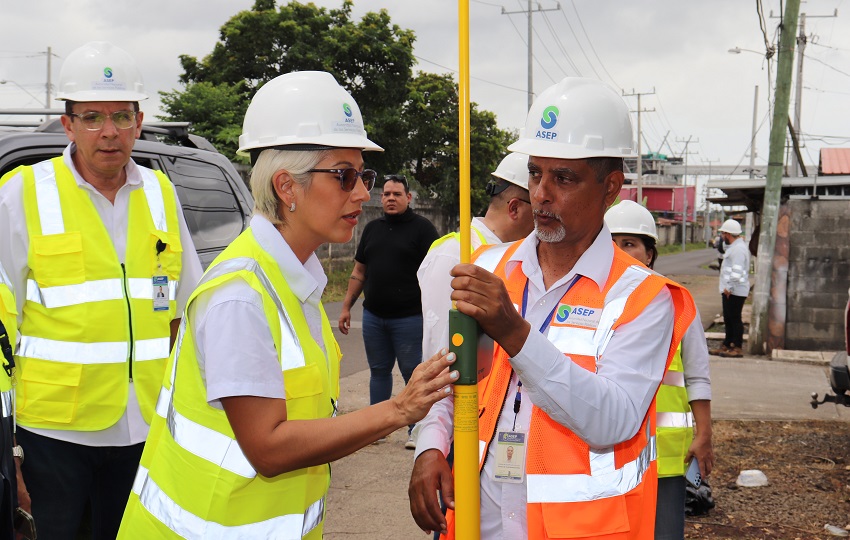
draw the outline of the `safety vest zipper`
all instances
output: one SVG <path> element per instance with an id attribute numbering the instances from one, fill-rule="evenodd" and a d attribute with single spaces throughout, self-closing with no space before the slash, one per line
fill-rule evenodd
<path id="1" fill-rule="evenodd" d="M 122 279 L 124 296 L 127 306 L 129 333 L 129 351 L 128 360 L 129 382 L 133 383 L 133 365 L 134 347 L 131 304 L 128 289 L 126 270 L 124 263 L 121 263 L 123 278 Z"/>

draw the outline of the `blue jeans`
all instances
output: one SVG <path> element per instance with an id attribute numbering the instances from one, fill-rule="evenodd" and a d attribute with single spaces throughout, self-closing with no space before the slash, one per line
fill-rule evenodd
<path id="1" fill-rule="evenodd" d="M 655 540 L 682 540 L 684 536 L 685 515 L 686 481 L 684 476 L 672 476 L 658 479 L 658 486 L 655 533 Z"/>
<path id="2" fill-rule="evenodd" d="M 25 450 L 25 461 L 21 467 L 23 478 L 32 500 L 32 510 L 39 538 L 50 540 L 75 540 L 88 502 L 91 508 L 92 539 L 97 540 L 115 539 L 132 487 L 145 443 L 124 447 L 90 447 L 49 438 L 18 428 L 17 441 Z"/>
<path id="3" fill-rule="evenodd" d="M 381 318 L 364 309 L 363 314 L 363 334 L 364 344 L 371 375 L 370 382 L 370 405 L 387 400 L 391 397 L 393 388 L 392 371 L 396 360 L 406 385 L 417 365 L 422 362 L 422 328 L 423 320 L 421 315 L 399 318 Z"/>

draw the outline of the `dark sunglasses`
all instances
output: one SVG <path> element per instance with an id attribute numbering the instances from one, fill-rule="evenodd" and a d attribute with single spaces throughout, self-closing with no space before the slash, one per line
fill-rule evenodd
<path id="1" fill-rule="evenodd" d="M 370 191 L 374 187 L 377 177 L 377 172 L 370 169 L 366 169 L 361 172 L 353 167 L 342 169 L 312 169 L 307 172 L 313 173 L 318 172 L 329 173 L 337 175 L 337 179 L 340 183 L 342 191 L 350 192 L 355 188 L 358 178 L 361 178 L 367 190 Z"/>

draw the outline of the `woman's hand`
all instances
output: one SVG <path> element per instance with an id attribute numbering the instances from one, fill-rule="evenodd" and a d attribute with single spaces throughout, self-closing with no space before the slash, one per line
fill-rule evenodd
<path id="1" fill-rule="evenodd" d="M 455 382 L 459 375 L 457 371 L 450 371 L 449 368 L 456 359 L 456 355 L 443 349 L 428 360 L 417 366 L 401 393 L 391 399 L 398 413 L 404 419 L 403 424 L 407 425 L 415 423 L 423 418 L 428 412 L 434 403 L 450 395 L 452 391 L 451 384 Z"/>

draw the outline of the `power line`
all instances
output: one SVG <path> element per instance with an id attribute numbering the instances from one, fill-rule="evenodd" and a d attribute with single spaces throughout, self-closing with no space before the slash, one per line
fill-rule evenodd
<path id="1" fill-rule="evenodd" d="M 840 70 L 821 60 L 812 56 L 804 54 L 804 57 L 810 60 L 814 61 L 823 65 L 830 69 L 839 73 L 846 76 L 850 77 L 850 73 Z"/>
<path id="2" fill-rule="evenodd" d="M 558 36 L 558 35 L 545 13 L 543 14 L 544 22 L 549 30 L 561 52 L 567 60 L 572 68 L 574 73 L 581 75 L 581 71 L 580 71 L 568 52 Z M 557 65 L 557 61 L 548 48 L 535 28 L 534 32 L 543 46 L 545 48 Z M 568 75 L 565 69 L 560 70 L 566 75 Z"/>
<path id="3" fill-rule="evenodd" d="M 591 62 L 580 42 L 568 18 L 566 19 L 568 27 L 579 48 L 587 63 L 596 76 L 596 78 L 601 80 L 601 77 Z M 555 32 L 547 15 L 544 12 L 544 19 L 552 31 L 553 35 L 560 45 L 561 43 L 557 32 Z M 558 10 L 562 13 L 562 8 Z"/>
<path id="4" fill-rule="evenodd" d="M 583 24 L 581 17 L 573 0 L 570 0 L 572 6 L 583 33 L 594 55 L 602 68 L 614 84 L 615 87 L 621 87 L 610 74 L 599 56 Z M 567 19 L 565 12 L 561 8 L 561 12 L 564 18 Z"/>
<path id="5" fill-rule="evenodd" d="M 475 80 L 496 86 L 511 90 L 519 91 L 525 93 L 527 90 L 509 86 L 492 81 L 484 79 L 478 77 L 470 76 L 470 78 Z M 424 58 L 417 55 L 413 55 L 416 59 L 439 67 L 453 73 L 458 73 L 457 70 L 432 61 Z"/>

